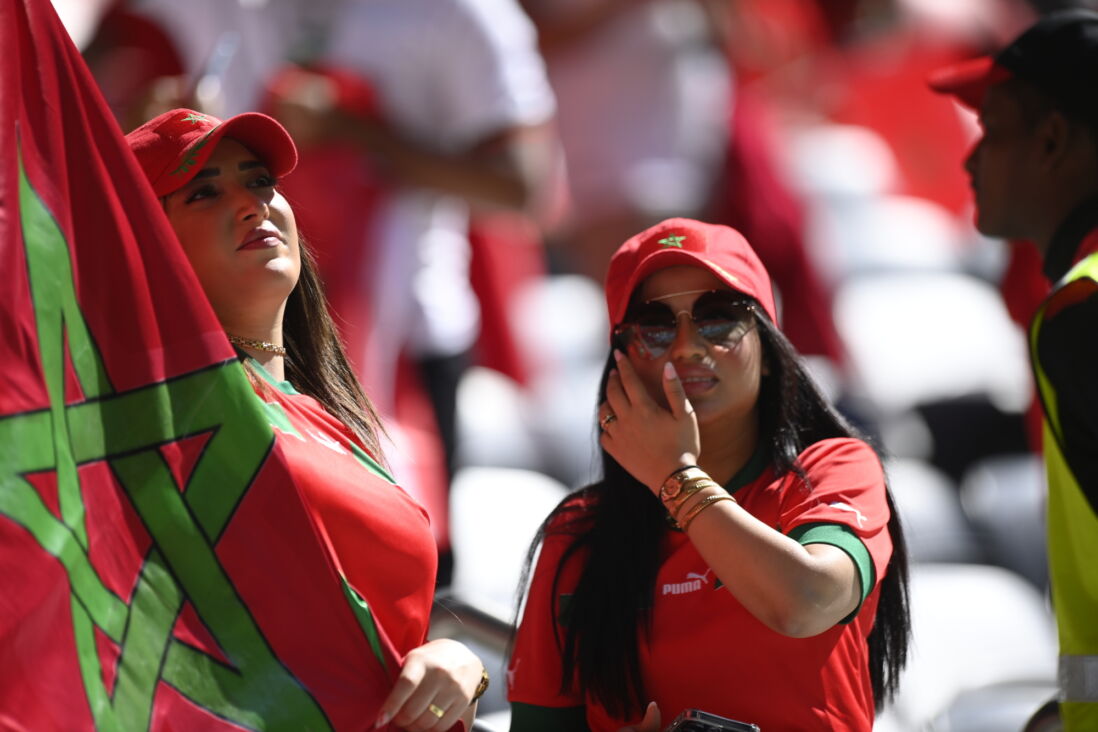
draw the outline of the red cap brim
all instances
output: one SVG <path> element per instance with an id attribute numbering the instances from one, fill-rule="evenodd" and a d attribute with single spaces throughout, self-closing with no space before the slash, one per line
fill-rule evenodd
<path id="1" fill-rule="evenodd" d="M 178 171 L 181 163 L 186 159 L 187 165 L 184 172 L 172 175 L 162 175 L 152 182 L 157 196 L 164 196 L 182 187 L 200 170 L 223 138 L 228 137 L 245 146 L 261 159 L 275 178 L 281 178 L 293 171 L 297 163 L 297 150 L 290 135 L 275 119 L 263 114 L 250 112 L 234 116 L 216 127 L 197 143 L 189 146 L 168 169 Z"/>
<path id="2" fill-rule="evenodd" d="M 616 290 L 620 292 L 608 306 L 610 319 L 613 324 L 620 323 L 628 310 L 629 302 L 635 289 L 648 277 L 659 270 L 678 265 L 695 266 L 709 271 L 731 288 L 758 300 L 773 322 L 778 322 L 772 298 L 768 297 L 769 293 L 758 293 L 739 278 L 725 270 L 699 253 L 678 249 L 665 249 L 651 252 Z"/>
<path id="3" fill-rule="evenodd" d="M 965 105 L 976 110 L 981 107 L 985 93 L 990 86 L 1010 79 L 1012 75 L 1010 71 L 996 63 L 992 57 L 987 56 L 964 61 L 935 71 L 928 78 L 928 85 L 936 92 L 955 96 Z"/>
<path id="4" fill-rule="evenodd" d="M 726 226 L 710 224 L 683 218 L 673 218 L 660 223 L 630 238 L 617 251 L 611 259 L 605 283 L 607 310 L 611 326 L 622 322 L 636 288 L 652 274 L 665 268 L 680 265 L 696 266 L 709 271 L 730 288 L 752 297 L 761 304 L 770 319 L 777 325 L 777 313 L 769 275 L 748 242 L 738 231 Z"/>

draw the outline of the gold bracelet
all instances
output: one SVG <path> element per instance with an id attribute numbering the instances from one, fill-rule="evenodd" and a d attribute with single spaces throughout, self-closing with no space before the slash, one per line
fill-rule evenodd
<path id="1" fill-rule="evenodd" d="M 721 494 L 710 496 L 702 500 L 692 508 L 688 514 L 681 522 L 682 529 L 685 533 L 689 526 L 696 517 L 707 507 L 721 501 L 728 500 L 736 502 L 734 497 L 728 494 Z"/>
<path id="2" fill-rule="evenodd" d="M 718 484 L 707 476 L 695 478 L 687 482 L 677 496 L 672 499 L 664 501 L 664 504 L 670 513 L 677 514 L 685 503 L 688 498 L 703 489 L 710 487 L 720 487 Z"/>
<path id="3" fill-rule="evenodd" d="M 679 501 L 676 501 L 673 506 L 667 507 L 670 513 L 677 518 L 691 501 L 692 497 L 703 490 L 710 488 L 715 488 L 723 491 L 722 487 L 714 481 L 708 480 L 699 484 Z"/>
<path id="4" fill-rule="evenodd" d="M 688 506 L 692 509 L 695 504 L 691 502 L 691 498 L 687 497 L 680 504 L 669 506 L 665 504 L 665 508 L 667 511 L 667 521 L 672 528 L 678 530 L 682 530 L 678 518 Z M 692 491 L 690 495 L 694 495 L 705 489 L 711 488 L 715 488 L 724 493 L 724 489 L 714 481 L 708 481 L 707 483 L 700 485 L 696 491 Z"/>
<path id="5" fill-rule="evenodd" d="M 482 674 L 481 679 L 475 691 L 470 704 L 477 702 L 482 697 L 489 687 L 490 679 L 487 669 L 482 664 Z"/>
<path id="6" fill-rule="evenodd" d="M 688 466 L 675 470 L 663 483 L 659 491 L 659 498 L 664 502 L 675 499 L 680 493 L 687 483 L 700 478 L 708 478 L 707 474 L 696 466 Z"/>

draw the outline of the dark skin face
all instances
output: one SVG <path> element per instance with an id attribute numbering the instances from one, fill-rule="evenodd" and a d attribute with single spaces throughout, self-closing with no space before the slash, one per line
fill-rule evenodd
<path id="1" fill-rule="evenodd" d="M 979 113 L 983 134 L 964 165 L 971 176 L 977 207 L 977 227 L 983 234 L 1014 240 L 1030 240 L 1045 254 L 1053 237 L 1068 215 L 1085 201 L 1098 196 L 1098 151 L 1092 127 L 1083 120 L 1066 113 L 1037 88 L 1015 78 L 995 85 L 987 90 Z"/>
<path id="2" fill-rule="evenodd" d="M 701 338 L 694 327 L 680 322 L 673 345 L 658 358 L 646 358 L 631 348 L 628 355 L 651 397 L 659 404 L 666 405 L 662 382 L 662 373 L 665 362 L 671 361 L 678 372 L 686 394 L 695 408 L 699 425 L 707 426 L 713 423 L 729 434 L 753 434 L 756 420 L 756 406 L 762 369 L 762 351 L 758 333 L 753 330 L 734 346 L 713 345 Z M 647 279 L 640 287 L 643 301 L 658 298 L 674 312 L 689 312 L 700 290 L 728 290 L 727 286 L 705 269 L 687 266 L 677 266 L 660 270 Z"/>
<path id="3" fill-rule="evenodd" d="M 1012 239 L 1033 238 L 1035 213 L 1033 208 L 1044 171 L 1039 126 L 1025 116 L 1021 103 L 1005 84 L 991 86 L 986 95 L 978 116 L 983 133 L 964 163 L 970 176 L 976 204 L 976 227 L 985 235 Z"/>
<path id="4" fill-rule="evenodd" d="M 698 464 L 719 482 L 727 481 L 748 459 L 757 445 L 759 392 L 765 367 L 761 339 L 753 327 L 733 343 L 712 343 L 703 338 L 689 316 L 702 291 L 729 289 L 709 271 L 691 266 L 674 266 L 657 271 L 643 282 L 637 290 L 641 301 L 657 300 L 676 314 L 675 338 L 665 352 L 655 357 L 647 356 L 635 343 L 627 347 L 607 383 L 607 399 L 599 408 L 600 419 L 613 412 L 618 420 L 605 427 L 599 444 L 640 481 L 655 489 L 676 466 Z"/>

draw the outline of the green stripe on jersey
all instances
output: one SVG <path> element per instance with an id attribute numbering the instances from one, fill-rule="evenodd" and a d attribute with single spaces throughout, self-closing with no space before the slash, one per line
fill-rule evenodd
<path id="1" fill-rule="evenodd" d="M 791 530 L 788 535 L 803 546 L 811 544 L 826 544 L 835 546 L 847 553 L 854 562 L 857 569 L 861 585 L 860 599 L 858 605 L 840 624 L 848 623 L 854 619 L 866 597 L 875 585 L 875 569 L 868 550 L 856 533 L 847 525 L 821 522 L 801 525 Z"/>

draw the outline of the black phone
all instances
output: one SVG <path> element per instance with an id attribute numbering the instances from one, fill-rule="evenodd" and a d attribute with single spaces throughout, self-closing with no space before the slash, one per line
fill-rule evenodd
<path id="1" fill-rule="evenodd" d="M 760 732 L 760 726 L 719 716 L 695 709 L 687 709 L 677 716 L 665 732 Z"/>

